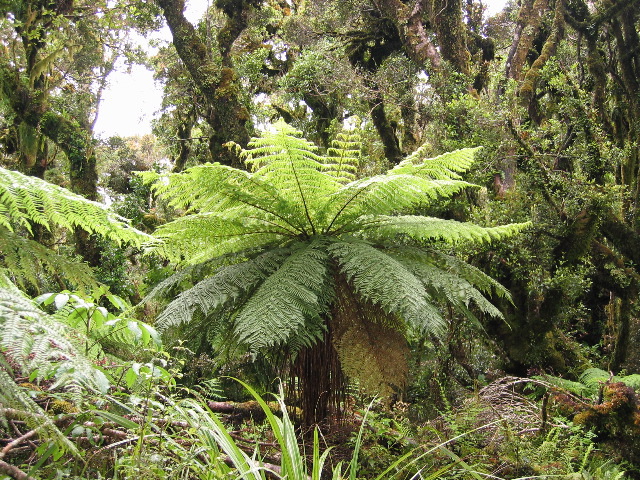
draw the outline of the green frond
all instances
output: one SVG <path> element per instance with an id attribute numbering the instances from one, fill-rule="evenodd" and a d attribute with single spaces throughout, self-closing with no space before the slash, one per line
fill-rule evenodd
<path id="1" fill-rule="evenodd" d="M 364 217 L 362 230 L 365 237 L 374 240 L 405 237 L 421 243 L 425 242 L 442 241 L 450 245 L 462 242 L 485 243 L 500 240 L 518 233 L 531 224 L 529 223 L 509 224 L 496 227 L 483 227 L 467 222 L 420 216 L 389 216 L 380 215 L 369 217 Z"/>
<path id="2" fill-rule="evenodd" d="M 211 276 L 204 279 L 191 288 L 183 292 L 165 308 L 157 320 L 156 327 L 163 329 L 191 321 L 197 311 L 201 312 L 205 317 L 209 318 L 231 304 L 239 303 L 243 299 L 280 266 L 289 253 L 288 249 L 275 249 L 234 265 L 223 266 Z"/>
<path id="3" fill-rule="evenodd" d="M 596 394 L 598 389 L 592 386 L 588 386 L 581 382 L 577 382 L 558 377 L 547 375 L 533 378 L 540 378 L 554 387 L 567 391 L 579 396 L 586 397 L 590 397 Z"/>
<path id="4" fill-rule="evenodd" d="M 623 382 L 626 385 L 632 388 L 636 391 L 640 389 L 640 374 L 632 374 L 625 376 L 619 377 L 619 380 Z"/>
<path id="5" fill-rule="evenodd" d="M 235 252 L 231 255 L 210 259 L 201 263 L 185 266 L 158 283 L 148 292 L 142 300 L 141 304 L 156 300 L 172 298 L 177 295 L 176 291 L 184 284 L 194 285 L 196 283 L 211 275 L 221 267 L 226 265 L 238 263 L 238 258 L 245 259 L 254 254 L 261 253 L 261 250 L 246 252 Z"/>
<path id="6" fill-rule="evenodd" d="M 393 174 L 403 174 L 414 175 L 435 180 L 458 180 L 462 178 L 459 174 L 465 172 L 472 166 L 476 154 L 483 147 L 470 148 L 466 148 L 446 153 L 433 158 L 421 160 L 426 147 L 420 147 L 390 171 Z"/>
<path id="7" fill-rule="evenodd" d="M 287 201 L 287 209 L 295 214 L 295 218 L 306 218 L 304 231 L 310 234 L 321 233 L 317 224 L 322 220 L 316 217 L 326 200 L 326 196 L 336 191 L 341 184 L 328 172 L 332 170 L 332 165 L 325 163 L 325 158 L 314 153 L 317 147 L 305 139 L 297 137 L 302 133 L 280 121 L 275 127 L 275 132 L 265 132 L 261 137 L 252 139 L 249 145 L 251 149 L 242 151 L 246 164 L 255 170 L 255 175 L 278 187 L 278 191 Z"/>
<path id="8" fill-rule="evenodd" d="M 605 384 L 621 382 L 635 390 L 640 389 L 640 375 L 636 374 L 625 376 L 614 376 L 612 373 L 599 368 L 588 368 L 580 375 L 578 383 L 558 377 L 547 375 L 540 377 L 553 386 L 563 389 L 580 396 L 589 397 L 594 400 Z"/>
<path id="9" fill-rule="evenodd" d="M 332 142 L 332 146 L 327 151 L 327 155 L 325 161 L 328 167 L 327 173 L 332 176 L 339 182 L 343 184 L 355 180 L 358 166 L 360 161 L 361 149 L 361 143 L 358 133 L 340 132 Z"/>
<path id="10" fill-rule="evenodd" d="M 149 240 L 149 236 L 129 226 L 126 220 L 109 210 L 106 206 L 96 202 L 90 201 L 63 188 L 35 177 L 26 176 L 20 173 L 0 168 L 0 222 L 6 228 L 12 231 L 12 225 L 19 225 L 29 230 L 31 222 L 38 223 L 49 229 L 54 225 L 72 229 L 77 227 L 92 233 L 97 233 L 118 243 L 128 242 L 138 246 Z"/>
<path id="11" fill-rule="evenodd" d="M 170 206 L 181 209 L 188 209 L 193 212 L 214 211 L 223 211 L 229 208 L 244 206 L 250 211 L 278 212 L 279 208 L 285 201 L 275 187 L 261 178 L 248 172 L 219 164 L 215 163 L 196 166 L 179 173 L 159 174 L 155 172 L 137 172 L 144 182 L 151 185 L 154 192 L 168 201 Z"/>
<path id="12" fill-rule="evenodd" d="M 92 271 L 88 265 L 68 257 L 58 254 L 54 251 L 34 241 L 21 237 L 0 225 L 0 254 L 7 272 L 22 286 L 26 283 L 38 286 L 45 271 L 51 274 L 60 274 L 70 281 L 82 287 L 92 287 L 97 285 Z"/>
<path id="13" fill-rule="evenodd" d="M 604 370 L 597 368 L 589 368 L 584 371 L 579 377 L 579 381 L 583 384 L 588 388 L 597 387 L 613 378 L 612 374 Z"/>
<path id="14" fill-rule="evenodd" d="M 235 332 L 240 342 L 246 344 L 254 351 L 286 342 L 294 342 L 299 346 L 313 344 L 323 333 L 323 316 L 327 311 L 332 298 L 331 282 L 328 270 L 328 258 L 324 239 L 316 238 L 310 242 L 298 244 L 277 270 L 265 280 L 240 310 L 235 320 Z"/>
<path id="15" fill-rule="evenodd" d="M 273 245 L 286 241 L 289 236 L 287 230 L 258 216 L 247 216 L 243 209 L 232 208 L 222 212 L 204 212 L 183 217 L 163 225 L 156 230 L 155 234 L 158 240 L 148 246 L 148 251 L 155 253 L 175 262 L 195 264 L 230 253 L 236 252 L 250 248 L 259 248 L 265 245 Z"/>
<path id="16" fill-rule="evenodd" d="M 281 162 L 289 163 L 292 161 L 307 160 L 321 164 L 322 157 L 313 152 L 319 148 L 311 142 L 302 137 L 302 132 L 282 121 L 280 121 L 273 125 L 273 130 L 267 130 L 259 137 L 253 137 L 248 145 L 250 149 L 241 152 L 242 157 L 245 158 L 245 163 L 255 171 L 262 169 L 266 172 L 273 172 Z"/>
<path id="17" fill-rule="evenodd" d="M 422 281 L 418 278 L 400 262 L 384 252 L 365 242 L 355 240 L 351 241 L 334 241 L 329 247 L 330 254 L 338 263 L 341 271 L 355 290 L 357 294 L 365 300 L 381 306 L 386 313 L 398 316 L 411 326 L 418 329 L 434 333 L 442 333 L 445 328 L 445 320 L 434 304 L 434 301 L 424 287 Z"/>
<path id="18" fill-rule="evenodd" d="M 486 294 L 493 295 L 511 300 L 510 292 L 498 282 L 478 268 L 457 257 L 440 252 L 436 250 L 421 250 L 415 249 L 414 252 L 419 252 L 419 256 L 427 257 L 422 260 L 427 263 L 432 263 L 440 268 L 460 277 L 473 285 L 477 289 Z"/>
<path id="19" fill-rule="evenodd" d="M 469 308 L 472 302 L 483 312 L 497 318 L 503 318 L 502 313 L 471 283 L 456 272 L 447 271 L 433 262 L 432 258 L 417 249 L 413 250 L 406 249 L 395 252 L 389 250 L 389 254 L 399 261 L 417 277 L 421 280 L 423 284 L 432 297 L 446 300 L 457 312 L 462 314 L 466 317 L 477 322 L 476 318 Z"/>
<path id="20" fill-rule="evenodd" d="M 431 180 L 408 174 L 397 175 L 385 174 L 364 179 L 349 183 L 341 188 L 328 198 L 327 202 L 323 208 L 323 216 L 329 219 L 328 231 L 347 231 L 364 215 L 391 215 L 419 205 L 427 205 L 432 201 L 439 198 L 448 198 L 464 189 L 477 186 L 463 181 L 453 180 Z"/>

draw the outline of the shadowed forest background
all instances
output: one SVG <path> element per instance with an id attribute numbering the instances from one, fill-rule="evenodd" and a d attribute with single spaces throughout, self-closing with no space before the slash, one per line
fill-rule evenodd
<path id="1" fill-rule="evenodd" d="M 196 24 L 184 18 L 185 1 L 0 0 L 0 478 L 216 478 L 552 478 L 640 478 L 640 310 L 640 176 L 640 0 L 519 0 L 491 17 L 477 0 L 216 0 Z M 122 62 L 148 66 L 163 89 L 163 102 L 150 135 L 100 138 L 93 132 L 110 73 Z M 166 23 L 173 39 L 147 52 L 138 45 Z"/>

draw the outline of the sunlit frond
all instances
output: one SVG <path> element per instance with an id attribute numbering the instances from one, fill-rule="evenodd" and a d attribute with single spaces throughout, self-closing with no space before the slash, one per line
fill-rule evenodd
<path id="1" fill-rule="evenodd" d="M 138 246 L 149 240 L 149 236 L 131 227 L 124 218 L 117 215 L 104 205 L 87 199 L 68 190 L 35 177 L 27 176 L 15 171 L 0 168 L 0 225 L 12 231 L 15 224 L 31 230 L 31 223 L 37 223 L 49 229 L 54 225 L 71 229 L 78 227 L 92 233 L 97 233 L 118 243 L 128 242 Z"/>

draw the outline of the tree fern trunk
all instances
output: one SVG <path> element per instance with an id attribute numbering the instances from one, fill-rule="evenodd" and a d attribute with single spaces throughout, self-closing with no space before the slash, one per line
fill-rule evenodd
<path id="1" fill-rule="evenodd" d="M 327 331 L 321 341 L 310 347 L 306 347 L 299 352 L 293 362 L 291 371 L 292 389 L 300 401 L 300 405 L 303 411 L 303 425 L 308 426 L 328 421 L 330 422 L 338 420 L 341 416 L 341 403 L 345 395 L 346 383 L 340 367 L 337 353 L 331 341 L 331 332 Z"/>

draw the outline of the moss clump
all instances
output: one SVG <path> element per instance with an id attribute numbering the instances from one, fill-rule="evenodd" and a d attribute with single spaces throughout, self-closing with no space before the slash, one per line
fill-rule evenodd
<path id="1" fill-rule="evenodd" d="M 79 411 L 76 406 L 71 403 L 67 401 L 58 399 L 51 402 L 49 407 L 49 411 L 58 414 L 67 414 L 80 412 Z"/>

